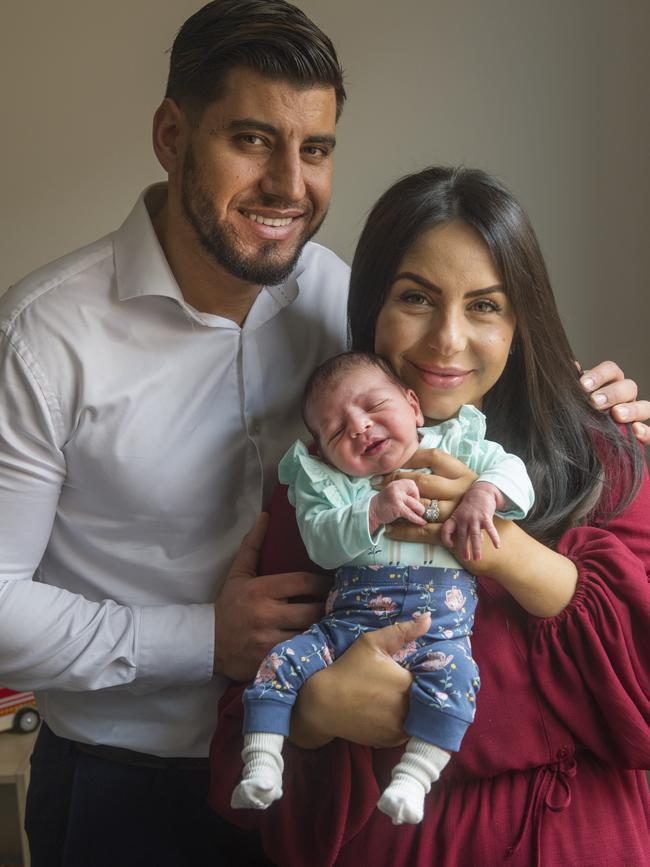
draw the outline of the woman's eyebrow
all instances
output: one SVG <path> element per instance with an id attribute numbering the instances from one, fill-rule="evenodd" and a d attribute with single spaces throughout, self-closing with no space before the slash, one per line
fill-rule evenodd
<path id="1" fill-rule="evenodd" d="M 420 275 L 413 272 L 401 272 L 395 276 L 393 283 L 401 279 L 406 279 L 416 283 L 429 290 L 442 295 L 443 290 L 438 286 Z M 505 290 L 501 284 L 494 284 L 494 285 L 466 292 L 463 297 L 469 298 L 492 293 L 500 293 L 505 294 Z"/>

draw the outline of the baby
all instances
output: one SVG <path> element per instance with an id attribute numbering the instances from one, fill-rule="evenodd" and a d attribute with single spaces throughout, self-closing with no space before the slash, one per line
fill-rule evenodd
<path id="1" fill-rule="evenodd" d="M 464 556 L 480 557 L 480 536 L 471 533 L 478 527 L 487 531 L 496 546 L 500 543 L 492 516 L 521 520 L 533 504 L 533 490 L 522 461 L 485 439 L 484 415 L 472 406 L 462 406 L 456 418 L 426 428 L 416 393 L 402 385 L 384 359 L 368 353 L 345 353 L 323 364 L 310 377 L 303 400 L 303 417 L 318 446 L 317 458 L 298 440 L 280 462 L 279 479 L 289 486 L 289 499 L 294 504 L 301 534 L 311 559 L 325 569 L 337 568 L 335 585 L 327 601 L 326 616 L 306 632 L 276 646 L 264 660 L 252 685 L 246 690 L 242 779 L 232 795 L 232 807 L 264 809 L 282 796 L 282 748 L 299 688 L 312 674 L 328 665 L 364 632 L 407 618 L 432 615 L 427 634 L 405 646 L 394 658 L 414 675 L 405 730 L 411 736 L 402 758 L 392 772 L 392 780 L 377 805 L 395 824 L 420 822 L 426 794 L 458 747 L 473 717 L 480 677 L 471 654 L 470 637 L 476 603 L 475 580 L 444 547 L 418 543 L 393 543 L 384 538 L 384 527 L 400 518 L 421 525 L 439 520 L 438 504 L 423 505 L 414 479 L 393 480 L 377 493 L 370 481 L 404 466 L 419 448 L 439 448 L 459 458 L 480 475 L 442 528 L 448 543 L 455 532 L 474 540 Z"/>

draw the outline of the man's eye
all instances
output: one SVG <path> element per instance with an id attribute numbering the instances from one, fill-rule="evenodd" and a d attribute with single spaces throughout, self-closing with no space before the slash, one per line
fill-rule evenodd
<path id="1" fill-rule="evenodd" d="M 330 152 L 329 148 L 322 146 L 310 145 L 303 147 L 303 154 L 311 158 L 318 159 L 323 159 L 329 156 Z"/>
<path id="2" fill-rule="evenodd" d="M 245 134 L 238 137 L 238 139 L 242 144 L 253 145 L 264 145 L 265 142 L 263 138 L 255 134 Z"/>

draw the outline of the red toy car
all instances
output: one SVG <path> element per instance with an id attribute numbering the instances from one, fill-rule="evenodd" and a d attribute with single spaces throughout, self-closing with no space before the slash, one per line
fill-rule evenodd
<path id="1" fill-rule="evenodd" d="M 40 715 L 36 707 L 34 694 L 30 692 L 18 692 L 5 688 L 0 688 L 0 731 L 11 730 L 20 733 L 29 733 L 35 730 L 40 722 Z"/>

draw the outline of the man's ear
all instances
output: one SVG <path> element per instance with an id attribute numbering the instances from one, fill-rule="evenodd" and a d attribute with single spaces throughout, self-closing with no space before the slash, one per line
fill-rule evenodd
<path id="1" fill-rule="evenodd" d="M 154 114 L 152 134 L 153 148 L 157 158 L 163 168 L 170 176 L 179 170 L 182 160 L 189 124 L 187 117 L 175 101 L 169 98 L 165 98 Z"/>
<path id="2" fill-rule="evenodd" d="M 405 393 L 408 401 L 414 411 L 416 418 L 416 423 L 418 427 L 422 427 L 424 424 L 424 417 L 422 412 L 417 394 L 411 389 L 406 389 Z"/>

